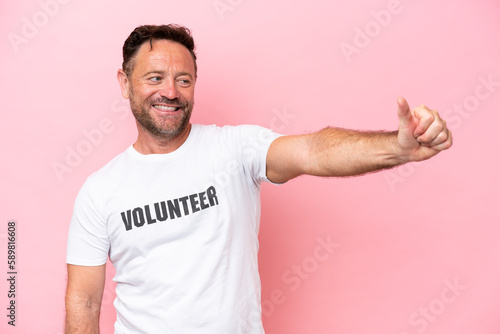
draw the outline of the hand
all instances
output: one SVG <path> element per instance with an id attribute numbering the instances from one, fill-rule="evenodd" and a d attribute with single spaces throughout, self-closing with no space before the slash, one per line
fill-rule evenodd
<path id="1" fill-rule="evenodd" d="M 401 156 L 408 161 L 420 161 L 431 158 L 440 152 L 449 148 L 452 146 L 452 136 L 451 132 L 446 126 L 446 122 L 440 118 L 439 113 L 422 105 L 411 111 L 407 101 L 400 96 L 397 101 L 398 103 L 399 128 L 398 135 L 398 143 Z"/>

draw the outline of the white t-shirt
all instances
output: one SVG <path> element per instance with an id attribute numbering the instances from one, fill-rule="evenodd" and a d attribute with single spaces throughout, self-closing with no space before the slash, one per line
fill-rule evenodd
<path id="1" fill-rule="evenodd" d="M 69 264 L 92 266 L 106 264 L 108 255 L 116 270 L 114 279 L 117 283 L 115 305 L 117 313 L 115 334 L 138 333 L 157 334 L 264 334 L 261 320 L 260 287 L 257 258 L 260 211 L 260 182 L 266 180 L 266 154 L 271 143 L 278 135 L 265 128 L 250 125 L 218 127 L 193 124 L 188 140 L 173 153 L 141 155 L 132 146 L 88 178 L 78 194 L 69 231 L 67 258 Z"/>

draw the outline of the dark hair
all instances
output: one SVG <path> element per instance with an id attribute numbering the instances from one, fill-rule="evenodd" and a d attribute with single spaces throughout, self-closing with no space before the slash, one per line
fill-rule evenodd
<path id="1" fill-rule="evenodd" d="M 154 40 L 170 40 L 179 43 L 187 48 L 191 54 L 194 62 L 195 74 L 196 75 L 197 70 L 194 40 L 189 29 L 183 26 L 174 24 L 169 24 L 167 25 L 145 25 L 137 27 L 129 36 L 124 43 L 123 48 L 123 60 L 122 67 L 127 76 L 131 76 L 134 67 L 133 58 L 143 43 L 149 41 L 152 50 Z"/>

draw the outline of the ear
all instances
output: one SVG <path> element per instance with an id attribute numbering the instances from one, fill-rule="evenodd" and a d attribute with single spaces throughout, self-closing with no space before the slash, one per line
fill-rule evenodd
<path id="1" fill-rule="evenodd" d="M 119 69 L 117 75 L 118 82 L 119 82 L 123 98 L 128 99 L 129 97 L 129 87 L 130 83 L 128 78 L 125 72 L 121 69 Z"/>

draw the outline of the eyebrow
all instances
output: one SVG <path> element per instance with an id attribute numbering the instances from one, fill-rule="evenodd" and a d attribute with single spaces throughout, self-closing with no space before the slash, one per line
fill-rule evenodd
<path id="1" fill-rule="evenodd" d="M 147 72 L 142 76 L 144 77 L 148 76 L 152 74 L 163 74 L 167 71 L 159 70 L 152 70 Z M 181 76 L 186 75 L 190 77 L 192 80 L 193 76 L 188 72 L 179 72 L 181 73 L 177 73 L 176 76 Z"/>

